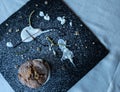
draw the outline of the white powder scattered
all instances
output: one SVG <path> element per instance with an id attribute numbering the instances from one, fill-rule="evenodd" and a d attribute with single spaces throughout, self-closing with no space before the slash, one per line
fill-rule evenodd
<path id="1" fill-rule="evenodd" d="M 42 30 L 38 28 L 33 28 L 32 26 L 28 26 L 24 28 L 21 33 L 21 38 L 23 42 L 29 42 L 33 40 L 33 36 L 35 38 L 43 34 L 51 31 L 52 30 L 48 30 L 42 31 Z M 29 35 L 28 33 L 29 31 Z M 31 37 L 31 35 L 32 35 L 32 36 Z"/>
<path id="2" fill-rule="evenodd" d="M 50 19 L 50 17 L 47 13 L 44 17 L 45 20 L 49 21 Z"/>
<path id="3" fill-rule="evenodd" d="M 42 11 L 40 11 L 39 15 L 40 17 L 44 17 L 44 12 Z"/>
<path id="4" fill-rule="evenodd" d="M 65 24 L 66 20 L 65 21 L 65 16 L 61 17 L 57 17 L 57 20 L 61 22 L 61 25 Z"/>
<path id="5" fill-rule="evenodd" d="M 6 46 L 11 48 L 12 46 L 13 48 L 13 44 L 11 42 L 7 42 L 6 45 Z"/>
<path id="6" fill-rule="evenodd" d="M 72 28 L 72 21 L 70 21 L 69 24 Z"/>
<path id="7" fill-rule="evenodd" d="M 62 61 L 67 59 L 71 60 L 70 61 L 73 65 L 75 68 L 75 65 L 72 58 L 74 57 L 74 56 L 73 52 L 69 50 L 66 46 L 66 42 L 62 39 L 59 39 L 58 42 L 59 47 L 63 53 L 61 60 Z"/>

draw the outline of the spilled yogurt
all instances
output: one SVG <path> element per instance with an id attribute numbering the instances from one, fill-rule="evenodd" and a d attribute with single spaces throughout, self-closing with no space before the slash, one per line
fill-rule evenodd
<path id="1" fill-rule="evenodd" d="M 47 13 L 44 17 L 44 21 L 45 20 L 49 21 L 50 19 L 50 17 Z"/>
<path id="2" fill-rule="evenodd" d="M 12 42 L 8 42 L 7 41 L 6 46 L 12 48 L 13 46 Z"/>
<path id="3" fill-rule="evenodd" d="M 73 52 L 66 47 L 66 43 L 63 39 L 59 39 L 58 42 L 59 47 L 60 49 L 63 53 L 61 60 L 62 61 L 68 59 L 69 59 L 73 66 L 75 67 L 75 65 L 73 61 L 74 54 L 73 53 Z"/>
<path id="4" fill-rule="evenodd" d="M 57 20 L 62 24 L 60 25 L 64 25 L 66 21 L 65 16 L 61 17 L 57 17 Z"/>
<path id="5" fill-rule="evenodd" d="M 40 17 L 44 17 L 44 12 L 42 11 L 40 11 L 39 15 Z"/>
<path id="6" fill-rule="evenodd" d="M 44 14 L 43 10 L 42 12 L 41 10 L 39 13 L 39 16 L 45 18 L 43 19 L 49 21 L 50 20 L 50 16 L 48 14 Z"/>
<path id="7" fill-rule="evenodd" d="M 72 21 L 70 21 L 69 24 L 72 28 Z"/>
<path id="8" fill-rule="evenodd" d="M 28 26 L 26 27 L 22 30 L 21 35 L 22 42 L 29 42 L 35 39 L 32 38 L 35 38 L 43 34 L 51 31 L 52 30 L 48 30 L 42 31 L 42 30 L 38 28 L 33 28 L 32 26 Z M 29 33 L 28 34 L 28 32 L 29 32 Z"/>

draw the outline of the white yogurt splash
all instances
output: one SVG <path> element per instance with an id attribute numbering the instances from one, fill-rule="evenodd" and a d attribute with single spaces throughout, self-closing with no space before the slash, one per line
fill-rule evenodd
<path id="1" fill-rule="evenodd" d="M 57 20 L 62 24 L 60 25 L 64 25 L 66 21 L 65 18 L 65 16 L 61 17 L 57 17 Z"/>
<path id="2" fill-rule="evenodd" d="M 21 38 L 23 42 L 29 42 L 33 40 L 33 38 L 35 38 L 43 34 L 51 31 L 52 30 L 48 30 L 42 31 L 42 30 L 38 28 L 33 28 L 32 26 L 28 26 L 24 28 L 21 33 Z M 29 31 L 29 35 L 28 33 Z"/>
<path id="3" fill-rule="evenodd" d="M 72 28 L 72 21 L 70 21 L 69 24 Z"/>
<path id="4" fill-rule="evenodd" d="M 48 1 L 45 1 L 44 4 L 47 5 L 48 3 Z"/>
<path id="5" fill-rule="evenodd" d="M 42 12 L 41 10 L 39 13 L 39 16 L 45 18 L 43 19 L 49 21 L 50 20 L 50 16 L 48 14 L 44 14 L 43 10 Z"/>
<path id="6" fill-rule="evenodd" d="M 40 11 L 39 15 L 40 17 L 44 17 L 44 12 L 42 11 Z"/>
<path id="7" fill-rule="evenodd" d="M 44 21 L 45 20 L 49 21 L 50 19 L 50 17 L 47 13 L 44 17 Z"/>
<path id="8" fill-rule="evenodd" d="M 13 46 L 14 45 L 10 42 L 8 42 L 7 41 L 6 46 L 12 48 Z"/>
<path id="9" fill-rule="evenodd" d="M 62 39 L 59 39 L 58 42 L 59 47 L 63 53 L 61 60 L 62 61 L 67 59 L 71 60 L 70 61 L 73 65 L 75 68 L 75 65 L 72 58 L 74 57 L 74 56 L 73 52 L 69 50 L 66 46 L 66 42 Z"/>

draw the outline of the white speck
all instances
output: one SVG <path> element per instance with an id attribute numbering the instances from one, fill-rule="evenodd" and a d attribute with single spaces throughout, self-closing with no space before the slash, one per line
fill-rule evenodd
<path id="1" fill-rule="evenodd" d="M 37 47 L 37 51 L 40 51 L 40 49 L 41 48 Z"/>
<path id="2" fill-rule="evenodd" d="M 77 44 L 74 45 L 77 46 Z"/>
<path id="3" fill-rule="evenodd" d="M 73 65 L 75 68 L 75 65 L 72 58 L 74 57 L 74 56 L 73 52 L 69 50 L 66 46 L 66 42 L 62 39 L 59 39 L 58 42 L 59 47 L 63 53 L 61 60 L 62 61 L 67 59 L 71 60 L 70 61 Z"/>
<path id="4" fill-rule="evenodd" d="M 81 46 L 83 47 L 83 43 Z"/>
<path id="5" fill-rule="evenodd" d="M 49 51 L 53 50 L 52 49 L 51 45 L 49 45 Z"/>
<path id="6" fill-rule="evenodd" d="M 74 35 L 77 36 L 79 35 L 79 31 L 75 31 Z"/>
<path id="7" fill-rule="evenodd" d="M 57 20 L 61 22 L 61 25 L 65 24 L 66 20 L 65 21 L 65 16 L 61 17 L 57 17 Z"/>
<path id="8" fill-rule="evenodd" d="M 39 16 L 35 16 L 38 18 L 39 18 Z"/>
<path id="9" fill-rule="evenodd" d="M 85 46 L 86 49 L 89 47 Z"/>
<path id="10" fill-rule="evenodd" d="M 81 27 L 84 25 L 80 24 Z"/>
<path id="11" fill-rule="evenodd" d="M 7 42 L 6 45 L 6 46 L 11 48 L 12 46 L 13 48 L 13 44 L 11 42 Z"/>
<path id="12" fill-rule="evenodd" d="M 53 48 L 53 53 L 56 57 L 56 52 Z"/>
<path id="13" fill-rule="evenodd" d="M 35 4 L 36 7 L 38 7 L 38 4 Z"/>
<path id="14" fill-rule="evenodd" d="M 48 3 L 48 1 L 45 1 L 44 4 L 47 5 Z"/>
<path id="15" fill-rule="evenodd" d="M 72 21 L 70 21 L 69 24 L 72 28 Z"/>
<path id="16" fill-rule="evenodd" d="M 60 21 L 63 19 L 61 17 L 57 17 L 57 20 Z"/>
<path id="17" fill-rule="evenodd" d="M 24 28 L 21 33 L 21 38 L 23 42 L 29 42 L 33 40 L 33 36 L 35 38 L 45 33 L 50 32 L 50 30 L 45 30 L 45 31 L 42 31 L 41 29 L 38 28 L 33 28 L 32 26 L 28 26 Z M 28 32 L 30 33 L 28 34 Z M 32 35 L 31 37 L 30 35 Z M 26 31 L 26 30 L 28 30 Z M 27 32 L 27 31 L 29 31 Z"/>
<path id="18" fill-rule="evenodd" d="M 21 49 L 21 47 L 17 47 L 20 49 Z"/>
<path id="19" fill-rule="evenodd" d="M 40 17 L 44 17 L 44 12 L 42 11 L 40 11 L 39 15 Z"/>
<path id="20" fill-rule="evenodd" d="M 21 30 L 17 29 L 16 28 L 16 32 L 19 32 Z"/>
<path id="21" fill-rule="evenodd" d="M 21 55 L 21 58 L 24 59 L 24 57 L 25 56 Z"/>
<path id="22" fill-rule="evenodd" d="M 7 31 L 11 33 L 12 32 L 12 28 L 11 28 Z"/>
<path id="23" fill-rule="evenodd" d="M 49 21 L 50 19 L 50 17 L 47 13 L 44 17 L 45 20 Z"/>
<path id="24" fill-rule="evenodd" d="M 92 42 L 93 46 L 95 43 L 96 42 Z"/>
<path id="25" fill-rule="evenodd" d="M 5 25 L 8 26 L 7 22 Z"/>

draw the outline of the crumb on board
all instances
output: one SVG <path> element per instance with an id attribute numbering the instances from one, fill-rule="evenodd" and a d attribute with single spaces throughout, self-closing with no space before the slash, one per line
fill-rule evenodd
<path id="1" fill-rule="evenodd" d="M 75 31 L 74 35 L 78 36 L 80 34 L 79 31 Z"/>
<path id="2" fill-rule="evenodd" d="M 15 65 L 14 68 L 17 69 L 19 68 L 19 65 Z"/>

